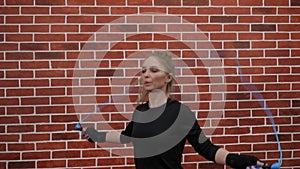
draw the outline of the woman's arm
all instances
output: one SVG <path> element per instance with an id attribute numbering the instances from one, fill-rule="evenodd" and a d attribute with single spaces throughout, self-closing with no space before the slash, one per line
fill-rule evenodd
<path id="1" fill-rule="evenodd" d="M 226 164 L 226 158 L 229 153 L 229 151 L 227 151 L 227 150 L 223 148 L 219 148 L 215 155 L 215 162 L 218 164 L 222 164 L 222 165 Z"/>
<path id="2" fill-rule="evenodd" d="M 119 131 L 114 131 L 112 132 L 108 132 L 106 135 L 106 142 L 115 143 L 121 143 L 121 138 L 120 140 L 121 136 L 121 132 Z"/>
<path id="3" fill-rule="evenodd" d="M 215 155 L 215 162 L 218 164 L 222 164 L 222 165 L 226 164 L 233 168 L 244 168 L 249 167 L 253 165 L 257 165 L 262 166 L 264 165 L 264 163 L 254 156 L 243 155 L 233 154 L 223 148 L 219 148 Z"/>

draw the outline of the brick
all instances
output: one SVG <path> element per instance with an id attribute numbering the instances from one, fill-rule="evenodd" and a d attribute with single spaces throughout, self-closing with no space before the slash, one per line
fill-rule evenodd
<path id="1" fill-rule="evenodd" d="M 157 6 L 180 6 L 181 5 L 181 1 L 179 0 L 154 0 L 154 5 Z"/>
<path id="2" fill-rule="evenodd" d="M 8 96 L 33 96 L 34 94 L 34 90 L 32 89 L 7 89 L 6 94 Z"/>
<path id="3" fill-rule="evenodd" d="M 33 53 L 31 52 L 6 52 L 6 60 L 32 60 L 33 58 Z"/>
<path id="4" fill-rule="evenodd" d="M 19 26 L 17 25 L 0 25 L 0 32 L 18 32 Z"/>
<path id="5" fill-rule="evenodd" d="M 200 14 L 223 14 L 223 8 L 217 7 L 209 7 L 211 8 L 204 7 L 200 7 L 197 9 L 199 15 Z"/>
<path id="6" fill-rule="evenodd" d="M 184 14 L 182 15 L 187 14 L 196 14 L 196 9 L 194 8 L 181 7 L 179 8 L 168 8 L 168 13 L 171 14 Z"/>
<path id="7" fill-rule="evenodd" d="M 24 0 L 26 1 L 22 0 L 15 0 L 13 1 L 6 1 L 6 5 L 33 5 L 34 1 L 32 0 Z"/>
<path id="8" fill-rule="evenodd" d="M 67 4 L 70 5 L 83 5 L 81 6 L 88 5 L 95 5 L 95 1 L 93 0 L 80 1 L 74 0 L 67 0 Z"/>
<path id="9" fill-rule="evenodd" d="M 210 18 L 210 22 L 213 23 L 236 23 L 237 19 L 237 17 L 235 16 L 211 16 Z"/>
<path id="10" fill-rule="evenodd" d="M 262 40 L 263 36 L 263 34 L 261 33 L 238 33 L 238 40 Z"/>
<path id="11" fill-rule="evenodd" d="M 60 150 L 56 150 L 58 151 L 53 151 L 52 153 L 52 157 L 55 158 L 69 158 L 67 159 L 72 158 L 80 158 L 80 152 L 79 150 L 71 151 L 67 150 L 69 151 Z M 99 154 L 98 155 L 99 157 Z"/>
<path id="12" fill-rule="evenodd" d="M 229 14 L 227 15 L 234 14 L 248 14 L 248 16 L 251 12 L 251 9 L 249 8 L 232 8 L 229 7 L 225 8 L 225 14 Z"/>
<path id="13" fill-rule="evenodd" d="M 49 104 L 49 98 L 44 97 L 42 98 L 43 97 L 37 98 L 33 98 L 27 97 L 29 98 L 22 98 L 21 100 L 21 104 L 24 105 L 44 105 Z"/>
<path id="14" fill-rule="evenodd" d="M 65 59 L 65 57 L 64 52 L 35 52 L 35 59 L 41 60 L 56 59 Z"/>
<path id="15" fill-rule="evenodd" d="M 62 125 L 54 124 L 56 125 L 52 124 L 46 125 L 46 124 L 44 125 L 37 125 L 36 130 L 38 132 L 44 132 L 57 131 L 61 131 L 65 130 L 65 127 Z"/>
<path id="16" fill-rule="evenodd" d="M 33 143 L 29 144 L 31 143 L 18 143 L 10 144 L 9 142 L 8 147 L 8 151 L 23 151 L 30 150 L 34 150 L 34 145 Z"/>
<path id="17" fill-rule="evenodd" d="M 272 14 L 276 14 L 276 8 L 266 7 L 262 8 L 258 7 L 260 8 L 254 8 L 256 7 L 252 8 L 252 13 L 255 14 L 267 14 L 265 15 Z"/>
<path id="18" fill-rule="evenodd" d="M 290 7 L 288 8 L 278 8 L 278 14 L 290 14 L 295 15 L 296 14 L 300 14 L 299 8 L 295 7 Z"/>
<path id="19" fill-rule="evenodd" d="M 0 50 L 5 51 L 11 51 L 9 50 L 17 51 L 18 49 L 18 45 L 15 43 L 0 43 Z"/>
<path id="20" fill-rule="evenodd" d="M 267 23 L 289 23 L 289 19 L 290 20 L 288 16 L 265 16 L 264 18 L 264 22 Z"/>
<path id="21" fill-rule="evenodd" d="M 109 14 L 109 8 L 107 7 L 82 7 L 81 9 L 81 13 L 84 14 Z"/>
<path id="22" fill-rule="evenodd" d="M 151 48 L 160 49 L 166 49 L 166 45 L 167 46 L 165 42 L 142 42 L 140 43 L 139 44 L 139 48 L 142 49 L 147 49 Z M 169 47 L 170 49 L 170 46 Z"/>
<path id="23" fill-rule="evenodd" d="M 109 0 L 105 1 L 101 0 L 96 0 L 96 5 L 101 5 L 99 6 L 104 5 L 102 6 L 108 5 L 112 6 L 121 5 L 125 5 L 125 0 Z"/>
<path id="24" fill-rule="evenodd" d="M 236 40 L 237 38 L 235 33 L 211 33 L 210 35 L 210 39 L 213 40 Z"/>
<path id="25" fill-rule="evenodd" d="M 133 42 L 120 42 L 118 43 L 111 48 L 111 49 L 116 50 L 120 50 L 125 49 L 129 50 L 130 49 L 137 49 L 137 43 Z"/>
<path id="26" fill-rule="evenodd" d="M 22 7 L 21 10 L 21 14 L 49 14 L 49 8 L 47 7 Z"/>
<path id="27" fill-rule="evenodd" d="M 39 160 L 37 163 L 37 167 L 40 168 L 66 168 L 66 160 L 56 160 L 50 159 L 52 160 L 43 160 L 45 161 Z"/>
<path id="28" fill-rule="evenodd" d="M 24 51 L 29 50 L 49 50 L 49 44 L 47 43 L 22 43 L 20 46 L 21 50 L 26 50 Z"/>
<path id="29" fill-rule="evenodd" d="M 22 141 L 25 142 L 29 142 L 44 141 L 49 141 L 50 139 L 50 133 L 48 134 L 22 134 Z"/>
<path id="30" fill-rule="evenodd" d="M 264 0 L 264 5 L 267 6 L 289 6 L 289 0 L 275 0 L 277 1 L 271 0 Z"/>
<path id="31" fill-rule="evenodd" d="M 34 113 L 34 109 L 31 107 L 25 107 L 20 106 L 16 107 L 7 107 L 7 114 L 10 115 L 16 114 L 20 115 L 25 114 L 32 114 Z"/>
<path id="32" fill-rule="evenodd" d="M 34 33 L 39 32 L 49 32 L 49 25 L 21 25 L 21 32 L 36 32 Z"/>
<path id="33" fill-rule="evenodd" d="M 78 139 L 78 132 L 74 133 L 53 133 L 52 136 L 52 140 L 73 140 Z"/>
<path id="34" fill-rule="evenodd" d="M 237 0 L 211 0 L 211 5 L 214 6 L 237 6 Z"/>
<path id="35" fill-rule="evenodd" d="M 281 48 L 299 48 L 300 46 L 299 41 L 282 41 L 278 43 L 278 47 Z"/>
<path id="36" fill-rule="evenodd" d="M 226 49 L 239 48 L 250 48 L 250 42 L 244 42 L 240 41 L 242 42 L 225 42 L 224 46 Z"/>
<path id="37" fill-rule="evenodd" d="M 141 6 L 140 8 L 139 6 L 140 12 L 141 13 L 166 13 L 166 8 L 162 7 L 157 7 L 153 8 L 151 7 L 145 7 Z"/>
<path id="38" fill-rule="evenodd" d="M 28 123 L 46 123 L 50 122 L 49 116 L 23 116 L 22 118 L 21 116 L 21 121 L 23 124 Z"/>
<path id="39" fill-rule="evenodd" d="M 3 160 L 11 161 L 14 160 L 20 160 L 20 153 L 0 153 L 0 159 Z"/>
<path id="40" fill-rule="evenodd" d="M 8 168 L 35 168 L 35 161 L 9 161 L 8 164 Z"/>
<path id="41" fill-rule="evenodd" d="M 58 7 L 52 6 L 51 9 L 51 14 L 79 14 L 79 7 L 70 7 L 66 6 L 62 7 Z"/>
<path id="42" fill-rule="evenodd" d="M 183 2 L 183 6 L 208 6 L 209 4 L 209 0 L 196 1 L 192 0 L 184 0 Z"/>
<path id="43" fill-rule="evenodd" d="M 94 16 L 68 16 L 67 19 L 67 23 L 94 23 Z"/>
<path id="44" fill-rule="evenodd" d="M 68 50 L 78 50 L 79 48 L 79 44 L 77 43 L 52 43 L 50 47 L 52 51 L 53 50 L 65 50 L 63 51 Z"/>
<path id="45" fill-rule="evenodd" d="M 34 126 L 32 125 L 16 125 L 14 126 L 8 126 L 7 131 L 9 133 L 20 133 L 33 132 L 34 130 Z"/>
<path id="46" fill-rule="evenodd" d="M 276 31 L 276 25 L 268 25 L 266 24 L 262 25 L 258 24 L 254 24 L 252 25 L 251 26 L 251 31 Z"/>
<path id="47" fill-rule="evenodd" d="M 115 71 L 114 69 L 110 69 L 104 70 L 100 69 L 102 70 L 97 70 L 97 72 L 96 76 L 99 77 L 109 77 L 114 76 L 112 75 L 116 72 Z"/>
<path id="48" fill-rule="evenodd" d="M 19 142 L 20 137 L 19 136 L 18 134 L 0 134 L 1 138 L 0 141 L 3 142 Z"/>
<path id="49" fill-rule="evenodd" d="M 75 160 L 68 160 L 68 167 L 72 167 L 87 166 L 95 166 L 96 162 L 96 160 L 94 159 L 77 159 Z"/>
<path id="50" fill-rule="evenodd" d="M 33 78 L 33 71 L 24 71 L 26 70 L 20 71 L 16 71 L 12 70 L 10 71 L 6 71 L 6 78 Z"/>
<path id="51" fill-rule="evenodd" d="M 67 148 L 70 149 L 82 149 L 93 148 L 94 150 L 95 145 L 90 143 L 91 142 L 89 142 L 85 140 L 84 140 L 80 142 L 67 142 Z"/>
<path id="52" fill-rule="evenodd" d="M 36 16 L 35 19 L 35 23 L 65 23 L 65 16 Z"/>
<path id="53" fill-rule="evenodd" d="M 296 31 L 300 29 L 300 24 L 281 24 L 279 25 L 278 26 L 278 30 L 281 31 L 287 31 L 292 32 Z"/>
<path id="54" fill-rule="evenodd" d="M 227 136 L 223 137 L 216 137 L 212 138 L 212 142 L 215 144 L 223 144 L 234 143 L 238 142 L 238 137 L 236 136 Z"/>
<path id="55" fill-rule="evenodd" d="M 7 16 L 6 19 L 6 23 L 19 23 L 17 24 L 24 23 L 33 23 L 33 17 L 29 16 Z"/>
<path id="56" fill-rule="evenodd" d="M 44 0 L 36 0 L 35 3 L 37 5 L 65 5 L 65 0 L 50 0 L 52 1 Z"/>
<path id="57" fill-rule="evenodd" d="M 207 23 L 208 21 L 208 16 L 183 16 L 183 19 L 187 21 L 187 22 L 200 23 Z"/>
<path id="58" fill-rule="evenodd" d="M 291 6 L 300 6 L 300 2 L 297 0 L 291 0 Z"/>
<path id="59" fill-rule="evenodd" d="M 27 159 L 25 160 L 32 159 L 49 159 L 50 157 L 50 152 L 24 152 L 26 153 L 22 153 L 22 159 Z"/>
<path id="60" fill-rule="evenodd" d="M 51 32 L 78 32 L 79 30 L 79 26 L 75 25 L 51 25 Z"/>
<path id="61" fill-rule="evenodd" d="M 268 40 L 276 40 L 285 39 L 289 39 L 289 33 L 265 33 L 265 39 Z"/>
<path id="62" fill-rule="evenodd" d="M 139 11 L 138 10 L 136 7 L 111 7 L 111 14 L 135 14 Z"/>
<path id="63" fill-rule="evenodd" d="M 40 80 L 34 79 L 36 80 L 21 80 L 21 86 L 24 87 L 32 87 L 45 86 L 49 86 L 49 81 L 48 79 L 44 80 Z"/>
<path id="64" fill-rule="evenodd" d="M 270 42 L 267 41 L 263 42 L 252 42 L 252 48 L 276 48 L 276 42 Z"/>
<path id="65" fill-rule="evenodd" d="M 44 69 L 49 68 L 49 63 L 45 61 L 35 61 L 33 62 L 21 62 L 21 69 Z"/>
<path id="66" fill-rule="evenodd" d="M 1 62 L 0 60 L 0 69 L 7 69 L 5 70 L 10 69 L 18 69 L 19 65 L 18 67 L 18 62 L 9 62 L 5 61 L 7 62 Z"/>
<path id="67" fill-rule="evenodd" d="M 266 50 L 265 52 L 265 56 L 270 57 L 284 57 L 287 56 L 285 57 L 289 56 L 290 53 L 289 50 Z"/>
<path id="68" fill-rule="evenodd" d="M 263 0 L 254 0 L 250 1 L 246 0 L 238 0 L 240 6 L 262 6 L 263 4 Z"/>
<path id="69" fill-rule="evenodd" d="M 33 39 L 33 35 L 31 34 L 7 34 L 6 37 L 6 41 L 20 41 L 18 42 L 23 41 L 32 41 Z"/>
<path id="70" fill-rule="evenodd" d="M 128 0 L 127 3 L 129 5 L 136 5 L 147 6 L 150 5 L 148 6 L 152 5 L 152 1 L 146 0 Z"/>
<path id="71" fill-rule="evenodd" d="M 125 163 L 125 159 L 123 158 L 111 158 L 107 159 L 99 159 L 97 160 L 98 164 L 101 164 L 105 166 L 106 165 L 110 165 L 108 166 L 115 165 L 124 165 Z"/>
<path id="72" fill-rule="evenodd" d="M 49 142 L 45 143 L 37 143 L 36 145 L 36 149 L 39 150 L 53 150 L 60 149 L 64 149 L 66 148 L 65 144 L 67 143 L 64 142 Z"/>
<path id="73" fill-rule="evenodd" d="M 263 17 L 261 16 L 238 16 L 238 23 L 262 23 L 263 21 Z"/>
<path id="74" fill-rule="evenodd" d="M 17 7 L 0 7 L 0 14 L 19 14 L 19 8 Z"/>

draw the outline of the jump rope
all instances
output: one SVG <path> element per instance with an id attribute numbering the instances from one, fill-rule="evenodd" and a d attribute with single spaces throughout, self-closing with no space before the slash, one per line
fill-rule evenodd
<path id="1" fill-rule="evenodd" d="M 264 169 L 280 169 L 280 168 L 282 164 L 282 151 L 280 141 L 277 130 L 276 129 L 276 125 L 273 117 L 262 95 L 256 87 L 256 86 L 252 84 L 244 78 L 240 64 L 240 63 L 237 58 L 236 60 L 238 67 L 238 73 L 241 81 L 246 90 L 247 90 L 252 93 L 255 99 L 257 99 L 260 105 L 264 110 L 266 114 L 269 118 L 275 135 L 277 144 L 278 146 L 278 150 L 280 153 L 280 158 L 279 162 L 273 164 L 269 166 L 270 165 L 262 165 L 264 166 L 255 165 L 254 167 L 257 169 L 263 168 Z M 107 105 L 105 104 L 100 105 L 102 106 L 97 106 L 95 110 L 95 111 L 90 113 L 78 122 L 77 122 L 75 126 L 75 130 L 80 130 L 82 135 L 87 135 L 86 131 L 83 131 L 82 128 L 81 123 L 88 119 L 91 115 L 95 114 Z M 94 142 L 93 141 L 89 139 L 90 142 Z"/>
<path id="2" fill-rule="evenodd" d="M 262 95 L 256 87 L 256 86 L 252 84 L 244 78 L 240 64 L 240 63 L 237 58 L 236 60 L 238 67 L 238 72 L 241 81 L 246 90 L 247 90 L 252 93 L 255 99 L 258 100 L 258 101 L 260 105 L 264 110 L 266 114 L 269 118 L 272 125 L 273 130 L 275 135 L 278 147 L 278 151 L 280 152 L 280 158 L 279 162 L 275 163 L 274 163 L 270 166 L 268 166 L 264 165 L 263 167 L 261 166 L 254 166 L 258 169 L 260 168 L 260 167 L 268 169 L 280 169 L 280 168 L 282 164 L 282 151 L 280 143 L 280 140 L 276 129 L 276 125 L 274 121 L 274 119 L 267 105 L 267 104 Z"/>

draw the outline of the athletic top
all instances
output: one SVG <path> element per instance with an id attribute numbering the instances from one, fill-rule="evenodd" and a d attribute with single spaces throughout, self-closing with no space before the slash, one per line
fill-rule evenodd
<path id="1" fill-rule="evenodd" d="M 176 100 L 171 99 L 169 98 L 166 104 L 155 108 L 150 108 L 148 102 L 140 105 L 134 110 L 132 120 L 121 133 L 121 143 L 127 143 L 132 142 L 134 146 L 134 158 L 136 169 L 182 169 L 181 162 L 184 146 L 187 140 L 192 145 L 196 152 L 197 152 L 208 160 L 215 161 L 215 154 L 220 147 L 213 144 L 210 141 L 203 133 L 197 122 L 195 116 L 189 108 L 185 105 Z"/>

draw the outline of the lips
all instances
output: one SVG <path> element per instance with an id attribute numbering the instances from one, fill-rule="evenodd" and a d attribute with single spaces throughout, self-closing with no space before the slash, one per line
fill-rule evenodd
<path id="1" fill-rule="evenodd" d="M 148 81 L 144 82 L 145 87 L 146 86 L 151 84 L 151 82 L 146 82 Z"/>

